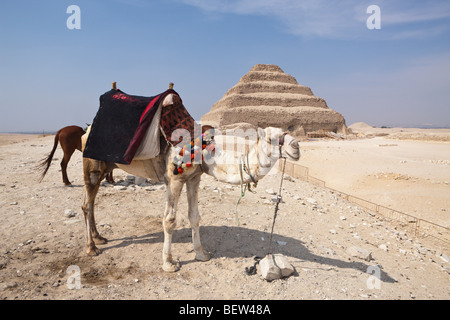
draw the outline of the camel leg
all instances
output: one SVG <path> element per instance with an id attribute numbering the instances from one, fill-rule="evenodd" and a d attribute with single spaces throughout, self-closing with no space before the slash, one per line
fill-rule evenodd
<path id="1" fill-rule="evenodd" d="M 201 175 L 200 175 L 188 180 L 186 183 L 187 190 L 188 210 L 188 215 L 192 231 L 192 239 L 195 253 L 196 253 L 195 259 L 201 261 L 207 261 L 211 258 L 210 254 L 205 251 L 202 246 L 200 239 L 199 225 L 200 223 L 200 216 L 198 208 L 198 193 Z"/>
<path id="2" fill-rule="evenodd" d="M 173 232 L 176 226 L 176 208 L 183 185 L 183 182 L 173 180 L 168 183 L 167 187 L 166 196 L 166 206 L 163 219 L 164 239 L 162 258 L 163 258 L 163 270 L 169 272 L 174 272 L 180 270 L 173 262 L 171 252 L 171 245 Z"/>
<path id="3" fill-rule="evenodd" d="M 108 241 L 100 235 L 96 228 L 94 212 L 95 198 L 98 192 L 101 180 L 104 175 L 104 170 L 98 170 L 102 167 L 99 162 L 88 159 L 83 159 L 85 188 L 85 196 L 82 208 L 84 213 L 87 235 L 87 254 L 92 256 L 100 253 L 100 250 L 94 244 L 103 244 Z M 93 169 L 92 163 L 94 163 L 96 168 Z"/>

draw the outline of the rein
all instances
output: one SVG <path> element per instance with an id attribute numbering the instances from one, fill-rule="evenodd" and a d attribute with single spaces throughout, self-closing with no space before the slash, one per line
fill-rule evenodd
<path id="1" fill-rule="evenodd" d="M 240 178 L 241 182 L 240 184 L 241 188 L 241 193 L 236 205 L 235 212 L 235 217 L 237 225 L 239 226 L 240 224 L 237 212 L 238 205 L 239 205 L 241 200 L 245 195 L 245 193 L 247 189 L 251 191 L 252 192 L 251 188 L 250 187 L 250 183 L 244 184 L 243 172 L 247 173 L 254 184 L 255 189 L 257 185 L 257 182 L 253 176 L 251 174 L 249 167 L 248 153 L 246 153 L 247 165 L 245 163 L 243 154 L 240 158 L 239 165 Z"/>
<path id="2" fill-rule="evenodd" d="M 280 203 L 282 199 L 281 195 L 282 185 L 284 177 L 286 162 L 286 157 L 282 157 L 282 151 L 281 149 L 284 143 L 284 140 L 286 133 L 283 133 L 281 137 L 280 135 L 279 142 L 279 158 L 284 160 L 281 179 L 280 183 L 279 192 L 278 191 L 276 202 L 274 214 L 269 242 L 268 250 L 266 256 L 271 254 L 272 237 L 273 235 L 274 227 L 277 215 L 279 208 L 279 203 Z M 255 257 L 254 258 L 255 262 L 252 267 L 247 267 L 246 266 L 245 271 L 247 275 L 252 275 L 256 274 L 256 266 L 260 261 L 262 258 L 257 256 Z"/>

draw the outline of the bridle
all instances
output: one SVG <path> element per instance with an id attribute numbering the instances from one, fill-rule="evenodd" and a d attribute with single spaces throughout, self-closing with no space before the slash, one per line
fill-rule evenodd
<path id="1" fill-rule="evenodd" d="M 240 164 L 241 180 L 241 182 L 243 178 L 242 176 L 242 172 L 244 172 L 249 176 L 255 187 L 257 186 L 257 182 L 256 180 L 251 173 L 248 158 L 248 152 L 245 157 L 243 154 L 240 159 Z M 285 136 L 288 134 L 285 132 L 280 135 L 278 141 L 279 152 L 279 156 L 280 160 L 281 158 L 285 159 L 282 154 L 282 148 L 285 142 Z"/>
<path id="2" fill-rule="evenodd" d="M 237 224 L 239 225 L 239 221 L 237 213 L 237 208 L 239 204 L 241 199 L 245 196 L 245 193 L 247 189 L 251 191 L 250 187 L 250 183 L 244 183 L 243 173 L 245 172 L 250 178 L 253 183 L 253 187 L 256 188 L 257 186 L 257 182 L 255 178 L 251 173 L 249 163 L 248 156 L 248 152 L 246 155 L 242 155 L 239 159 L 239 168 L 241 183 L 240 182 L 241 190 L 241 194 L 236 205 L 235 216 Z M 284 145 L 286 133 L 280 135 L 278 142 L 279 142 L 279 159 L 284 158 L 285 162 L 287 160 L 282 155 L 282 146 Z M 283 168 L 283 174 L 284 172 L 284 166 Z"/>
<path id="3" fill-rule="evenodd" d="M 281 135 L 280 134 L 279 141 L 279 158 L 286 158 L 282 156 L 282 148 L 284 144 L 285 140 L 285 136 L 288 134 L 285 132 Z"/>

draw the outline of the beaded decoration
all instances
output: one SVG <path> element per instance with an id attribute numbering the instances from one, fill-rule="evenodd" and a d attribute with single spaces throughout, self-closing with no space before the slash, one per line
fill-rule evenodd
<path id="1" fill-rule="evenodd" d="M 174 168 L 173 173 L 175 175 L 181 174 L 188 168 L 192 167 L 192 163 L 200 163 L 200 158 L 202 162 L 206 156 L 211 155 L 215 149 L 213 133 L 207 130 L 199 137 L 187 144 L 181 147 L 175 147 L 175 155 L 173 159 Z"/>

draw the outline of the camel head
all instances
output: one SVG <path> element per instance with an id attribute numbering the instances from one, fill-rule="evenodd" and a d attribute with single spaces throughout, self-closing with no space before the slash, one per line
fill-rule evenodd
<path id="1" fill-rule="evenodd" d="M 280 128 L 268 127 L 264 129 L 258 128 L 258 142 L 260 149 L 267 157 L 266 162 L 274 163 L 280 158 L 286 158 L 293 161 L 297 161 L 300 157 L 300 153 L 299 144 L 297 140 L 289 134 L 285 133 Z"/>
<path id="2" fill-rule="evenodd" d="M 213 157 L 202 163 L 202 170 L 206 173 L 213 176 L 220 181 L 233 184 L 241 184 L 243 178 L 246 182 L 260 179 L 270 172 L 274 166 L 281 157 L 294 161 L 298 160 L 300 156 L 298 141 L 278 128 L 269 127 L 265 129 L 234 130 L 223 135 L 217 129 L 214 136 L 215 153 Z"/>

